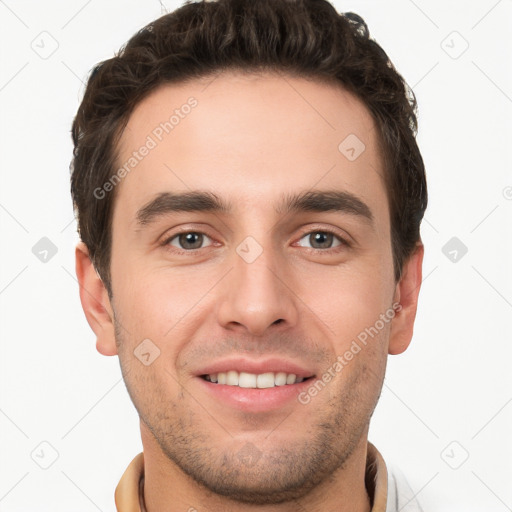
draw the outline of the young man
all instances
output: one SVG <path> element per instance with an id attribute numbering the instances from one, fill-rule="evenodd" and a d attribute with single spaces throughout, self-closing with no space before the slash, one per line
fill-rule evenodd
<path id="1" fill-rule="evenodd" d="M 140 417 L 143 450 L 124 473 L 114 495 L 118 511 L 372 511 L 421 510 L 412 495 L 404 496 L 406 487 L 388 469 L 378 450 L 368 441 L 369 422 L 381 392 L 388 354 L 402 353 L 411 341 L 421 280 L 423 251 L 419 228 L 427 202 L 424 166 L 416 141 L 415 99 L 378 44 L 370 39 L 364 20 L 353 14 L 340 15 L 326 0 L 223 0 L 188 4 L 143 28 L 115 57 L 95 67 L 73 125 L 72 193 L 82 242 L 76 247 L 76 267 L 83 309 L 103 355 L 118 355 L 126 386 Z"/>

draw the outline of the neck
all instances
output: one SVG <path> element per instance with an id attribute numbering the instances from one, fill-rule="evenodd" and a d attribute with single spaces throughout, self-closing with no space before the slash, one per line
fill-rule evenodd
<path id="1" fill-rule="evenodd" d="M 157 512 L 163 510 L 170 512 L 177 512 L 206 510 L 213 512 L 293 512 L 306 509 L 310 512 L 371 512 L 371 504 L 365 484 L 368 427 L 366 428 L 353 452 L 345 464 L 302 498 L 277 504 L 263 505 L 245 504 L 213 493 L 186 474 L 164 454 L 153 436 L 141 421 L 141 433 L 144 452 L 144 499 L 147 512 Z"/>

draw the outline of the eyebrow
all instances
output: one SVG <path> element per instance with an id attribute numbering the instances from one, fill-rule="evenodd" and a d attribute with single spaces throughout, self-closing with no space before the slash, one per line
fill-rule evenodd
<path id="1" fill-rule="evenodd" d="M 372 213 L 367 204 L 354 194 L 344 191 L 331 191 L 308 191 L 297 194 L 291 194 L 285 195 L 281 204 L 275 211 L 279 214 L 286 214 L 303 211 L 326 212 L 332 211 L 349 214 L 361 217 L 372 223 L 374 218 Z"/>
<path id="2" fill-rule="evenodd" d="M 139 210 L 136 215 L 138 224 L 144 226 L 167 214 L 175 212 L 198 212 L 229 213 L 232 209 L 232 205 L 226 202 L 213 193 L 206 191 L 193 191 L 189 192 L 181 193 L 162 192 Z"/>
<path id="3" fill-rule="evenodd" d="M 145 226 L 170 213 L 189 212 L 206 212 L 227 214 L 233 212 L 233 204 L 222 199 L 212 192 L 200 190 L 180 193 L 163 192 L 143 206 L 136 214 L 138 225 Z M 298 212 L 312 211 L 317 212 L 338 212 L 358 216 L 372 223 L 374 218 L 370 208 L 358 197 L 350 192 L 328 190 L 330 191 L 307 191 L 296 194 L 285 194 L 280 203 L 275 209 L 277 214 L 282 215 Z"/>

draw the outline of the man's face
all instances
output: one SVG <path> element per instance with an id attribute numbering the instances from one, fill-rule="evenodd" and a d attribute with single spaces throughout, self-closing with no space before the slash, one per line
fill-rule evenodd
<path id="1" fill-rule="evenodd" d="M 136 107 L 122 136 L 118 163 L 121 167 L 145 143 L 150 149 L 118 186 L 113 219 L 111 270 L 117 346 L 126 385 L 141 418 L 143 441 L 158 447 L 170 462 L 214 492 L 254 503 L 274 502 L 301 495 L 339 469 L 362 442 L 381 389 L 393 320 L 395 293 L 388 204 L 374 122 L 366 108 L 354 96 L 338 88 L 287 76 L 223 74 L 214 79 L 161 87 Z M 173 211 L 166 199 L 150 204 L 163 193 L 180 194 L 204 192 L 230 207 L 227 211 L 203 209 L 207 201 L 174 201 L 189 211 Z M 289 198 L 319 191 L 340 199 L 331 210 L 301 203 L 298 209 L 286 210 Z M 283 375 L 294 374 L 304 381 L 283 385 Z M 179 109 L 168 133 L 161 127 Z M 230 371 L 227 385 L 206 380 L 225 379 L 220 374 Z M 193 107 L 184 107 L 191 96 L 196 102 Z M 331 379 L 321 377 L 330 370 Z"/>

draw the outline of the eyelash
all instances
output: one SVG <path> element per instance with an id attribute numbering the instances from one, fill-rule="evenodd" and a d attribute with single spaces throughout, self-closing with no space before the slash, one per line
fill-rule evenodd
<path id="1" fill-rule="evenodd" d="M 350 248 L 353 246 L 346 239 L 333 230 L 329 229 L 314 229 L 302 233 L 298 241 L 302 240 L 306 236 L 316 233 L 331 234 L 341 243 L 337 247 L 325 249 L 320 249 L 309 247 L 305 247 L 305 249 L 322 254 L 331 254 L 336 253 L 344 249 Z M 197 251 L 199 251 L 204 248 L 191 249 L 187 250 L 174 247 L 173 245 L 171 249 L 170 242 L 180 235 L 195 234 L 201 234 L 213 240 L 214 238 L 201 231 L 197 230 L 186 230 L 175 233 L 169 237 L 168 237 L 162 242 L 162 246 L 175 254 L 182 255 L 188 255 L 193 254 Z"/>

